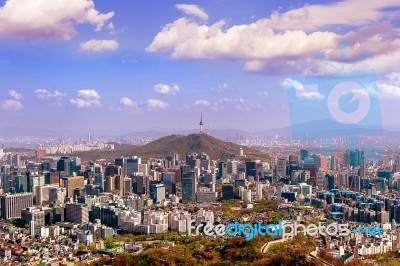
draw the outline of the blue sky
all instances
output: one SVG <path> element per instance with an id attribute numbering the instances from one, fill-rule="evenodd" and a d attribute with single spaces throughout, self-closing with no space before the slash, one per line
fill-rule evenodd
<path id="1" fill-rule="evenodd" d="M 196 128 L 202 111 L 204 115 L 205 126 L 214 129 L 238 129 L 256 131 L 279 127 L 315 119 L 330 119 L 329 114 L 325 117 L 309 115 L 327 109 L 330 98 L 299 83 L 291 88 L 285 87 L 285 81 L 316 80 L 339 71 L 347 71 L 367 50 L 372 54 L 352 70 L 372 69 L 377 73 L 375 86 L 370 90 L 371 104 L 379 104 L 383 124 L 387 129 L 400 127 L 395 118 L 395 109 L 400 96 L 400 72 L 396 63 L 400 58 L 399 2 L 386 0 L 371 4 L 361 0 L 296 2 L 290 1 L 194 1 L 190 2 L 170 1 L 95 1 L 77 0 L 74 6 L 67 0 L 48 1 L 42 0 L 8 0 L 0 2 L 0 117 L 2 127 L 48 128 L 58 132 L 91 132 L 121 134 L 133 131 L 155 130 L 170 131 Z M 332 69 L 315 56 L 320 52 L 333 63 L 341 62 L 339 42 L 343 39 L 347 40 L 348 47 L 343 69 Z M 307 109 L 302 117 L 302 108 L 296 109 L 296 120 L 290 112 L 292 103 L 288 97 L 290 88 L 295 90 L 297 99 Z"/>

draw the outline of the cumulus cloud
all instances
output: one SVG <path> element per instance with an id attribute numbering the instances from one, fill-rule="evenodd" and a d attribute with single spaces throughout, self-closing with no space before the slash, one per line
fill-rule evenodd
<path id="1" fill-rule="evenodd" d="M 400 96 L 400 86 L 398 85 L 387 83 L 378 83 L 378 87 L 380 92 L 380 96 L 383 98 L 388 99 L 394 99 L 398 100 L 398 99 Z"/>
<path id="2" fill-rule="evenodd" d="M 210 106 L 212 104 L 207 100 L 195 100 L 193 104 L 193 105 L 197 106 L 201 106 L 206 107 Z"/>
<path id="3" fill-rule="evenodd" d="M 54 0 L 50 1 L 44 0 L 6 0 L 4 6 L 0 7 L 0 37 L 20 37 L 28 39 L 32 39 L 48 37 L 54 37 L 69 40 L 76 34 L 76 25 L 81 24 L 90 24 L 94 26 L 96 31 L 101 30 L 108 21 L 114 16 L 114 12 L 102 13 L 96 10 L 93 0 L 75 0 L 73 4 L 67 0 Z"/>
<path id="4" fill-rule="evenodd" d="M 299 30 L 289 31 L 282 33 L 276 33 L 272 28 L 266 27 L 265 22 L 260 21 L 247 25 L 248 24 L 234 26 L 224 30 L 225 21 L 222 20 L 210 26 L 198 24 L 185 18 L 180 18 L 174 22 L 165 26 L 160 33 L 156 35 L 152 43 L 147 47 L 147 51 L 151 52 L 172 51 L 172 58 L 211 59 L 269 59 L 279 57 L 284 57 L 288 58 L 309 55 L 318 51 L 327 49 L 332 47 L 338 38 L 337 33 L 327 32 L 315 32 L 308 34 Z"/>
<path id="5" fill-rule="evenodd" d="M 400 96 L 400 73 L 394 72 L 393 72 L 386 75 L 386 80 L 384 81 L 378 82 L 378 86 L 379 92 L 380 97 L 386 99 L 391 100 L 392 99 L 398 100 Z"/>
<path id="6" fill-rule="evenodd" d="M 275 12 L 268 18 L 264 19 L 267 26 L 281 30 L 291 30 L 295 29 L 308 30 L 314 30 L 325 26 L 336 25 L 346 25 L 359 26 L 369 24 L 375 21 L 379 21 L 385 17 L 395 14 L 396 11 L 383 10 L 386 8 L 399 6 L 399 2 L 395 0 L 390 0 L 374 1 L 373 3 L 366 5 L 364 0 L 350 0 L 346 1 L 341 1 L 328 4 L 317 5 L 309 5 L 288 11 L 282 14 Z M 353 13 L 356 9 L 357 14 Z"/>
<path id="7" fill-rule="evenodd" d="M 208 15 L 199 7 L 197 5 L 187 4 L 178 4 L 174 6 L 186 14 L 195 16 L 200 18 L 206 20 L 208 19 Z"/>
<path id="8" fill-rule="evenodd" d="M 12 98 L 16 100 L 20 100 L 22 98 L 22 94 L 19 93 L 15 90 L 9 90 L 8 95 Z"/>
<path id="9" fill-rule="evenodd" d="M 169 105 L 169 104 L 160 100 L 154 99 L 148 99 L 146 102 L 146 106 L 151 109 L 164 109 L 168 107 Z"/>
<path id="10" fill-rule="evenodd" d="M 366 5 L 364 0 L 350 0 L 324 4 L 308 5 L 282 13 L 274 12 L 268 17 L 262 18 L 248 24 L 226 25 L 226 20 L 220 20 L 213 24 L 200 23 L 186 18 L 180 18 L 164 26 L 146 49 L 149 52 L 170 52 L 173 59 L 214 59 L 245 60 L 244 70 L 251 72 L 258 72 L 279 73 L 302 72 L 306 74 L 312 74 L 329 73 L 329 69 L 318 60 L 315 55 L 320 52 L 329 59 L 342 64 L 343 60 L 349 66 L 363 58 L 366 52 L 370 50 L 371 58 L 366 61 L 367 65 L 379 69 L 395 69 L 397 60 L 400 56 L 400 38 L 399 29 L 396 22 L 396 7 L 400 7 L 400 3 L 396 0 L 375 1 L 372 5 Z M 348 47 L 345 60 L 341 57 L 339 42 L 342 38 L 348 40 Z M 335 32 L 335 27 L 344 25 L 352 27 L 345 27 L 339 32 Z M 357 15 L 353 14 L 357 9 Z"/>
<path id="11" fill-rule="evenodd" d="M 310 85 L 304 86 L 303 84 L 296 80 L 289 78 L 287 78 L 282 82 L 282 86 L 286 89 L 295 89 L 296 95 L 296 97 L 302 100 L 321 100 L 326 99 L 324 95 L 319 93 L 317 85 Z"/>
<path id="12" fill-rule="evenodd" d="M 80 47 L 82 51 L 91 53 L 102 52 L 114 51 L 118 49 L 119 47 L 119 43 L 115 40 L 95 40 L 93 39 L 83 43 L 82 42 Z"/>
<path id="13" fill-rule="evenodd" d="M 161 94 L 165 95 L 170 94 L 175 94 L 179 92 L 180 90 L 179 86 L 175 83 L 171 85 L 163 84 L 158 84 L 154 85 L 153 90 L 158 93 Z"/>
<path id="14" fill-rule="evenodd" d="M 94 90 L 79 90 L 77 94 L 78 97 L 86 99 L 94 99 L 99 100 L 100 98 L 100 96 L 98 92 Z"/>
<path id="15" fill-rule="evenodd" d="M 4 100 L 1 105 L 1 108 L 4 110 L 21 110 L 23 107 L 22 103 L 20 101 L 16 100 Z"/>
<path id="16" fill-rule="evenodd" d="M 137 105 L 137 103 L 131 99 L 127 97 L 124 97 L 120 99 L 120 104 L 126 107 L 136 107 Z"/>
<path id="17" fill-rule="evenodd" d="M 78 108 L 82 108 L 95 107 L 102 105 L 101 104 L 100 100 L 101 98 L 98 92 L 94 90 L 79 90 L 77 94 L 77 98 L 73 99 L 70 99 L 70 103 Z"/>
<path id="18" fill-rule="evenodd" d="M 66 93 L 63 93 L 57 90 L 53 91 L 54 92 L 49 91 L 46 89 L 35 89 L 34 92 L 38 98 L 43 99 L 59 99 L 66 96 Z"/>

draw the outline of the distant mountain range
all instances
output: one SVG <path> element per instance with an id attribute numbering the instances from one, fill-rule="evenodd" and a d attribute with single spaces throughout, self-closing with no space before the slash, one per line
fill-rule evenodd
<path id="1" fill-rule="evenodd" d="M 223 139 L 232 139 L 244 137 L 268 137 L 272 138 L 277 136 L 290 138 L 291 137 L 298 139 L 343 136 L 368 135 L 373 134 L 383 136 L 397 136 L 399 132 L 397 131 L 391 131 L 379 129 L 379 130 L 371 126 L 367 126 L 361 127 L 357 125 L 346 125 L 337 123 L 331 120 L 317 120 L 280 128 L 271 129 L 262 131 L 252 132 L 242 130 L 228 129 L 215 129 L 208 132 L 212 136 Z M 144 136 L 157 138 L 167 134 L 163 132 L 153 131 L 146 132 L 136 132 L 123 135 L 124 138 L 142 137 Z M 186 134 L 196 132 L 198 131 L 194 129 L 192 130 L 175 131 L 174 134 Z"/>
<path id="2" fill-rule="evenodd" d="M 163 157 L 170 154 L 177 153 L 183 156 L 192 153 L 198 153 L 205 152 L 213 159 L 223 159 L 232 158 L 239 153 L 241 147 L 242 148 L 247 159 L 269 159 L 268 155 L 257 150 L 253 149 L 229 142 L 223 141 L 207 134 L 202 134 L 178 135 L 173 135 L 162 137 L 143 146 L 123 145 L 117 145 L 117 150 L 113 151 L 107 151 L 97 150 L 75 153 L 74 155 L 81 157 L 85 161 L 99 159 L 112 159 L 119 156 L 131 156 L 135 155 L 147 158 L 156 158 Z"/>
<path id="3" fill-rule="evenodd" d="M 316 121 L 312 121 L 290 126 L 254 132 L 234 129 L 219 129 L 205 130 L 205 133 L 221 139 L 232 139 L 244 137 L 272 137 L 279 136 L 286 137 L 305 138 L 314 138 L 335 136 L 364 135 L 371 134 L 371 133 L 382 136 L 393 136 L 398 135 L 399 130 L 377 130 L 367 126 L 362 127 L 345 125 L 337 123 L 331 120 L 320 120 Z M 0 128 L 0 137 L 14 137 L 23 136 L 46 137 L 72 136 L 71 137 L 83 136 L 83 134 L 77 134 L 71 135 L 67 133 L 59 134 L 54 129 L 50 130 L 46 129 L 30 128 L 7 127 L 5 128 Z M 139 131 L 118 135 L 114 134 L 112 136 L 124 138 L 159 138 L 168 135 L 185 135 L 197 133 L 199 129 L 191 129 L 187 130 L 179 130 L 171 132 L 158 131 L 154 130 L 148 131 Z M 95 132 L 91 132 L 95 135 L 102 136 L 111 136 L 107 134 L 100 134 Z"/>

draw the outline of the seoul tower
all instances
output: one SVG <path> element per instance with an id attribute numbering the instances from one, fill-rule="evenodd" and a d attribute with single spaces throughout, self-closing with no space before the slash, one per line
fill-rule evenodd
<path id="1" fill-rule="evenodd" d="M 201 114 L 201 119 L 199 124 L 200 128 L 200 133 L 204 132 L 203 131 L 203 125 L 202 116 L 202 112 Z"/>

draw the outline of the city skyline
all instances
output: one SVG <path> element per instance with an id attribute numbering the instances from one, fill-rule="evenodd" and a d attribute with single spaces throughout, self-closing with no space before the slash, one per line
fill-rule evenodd
<path id="1" fill-rule="evenodd" d="M 153 130 L 167 132 L 196 129 L 202 112 L 205 129 L 240 129 L 251 132 L 289 126 L 294 122 L 290 119 L 287 90 L 283 84 L 289 80 L 294 83 L 297 76 L 310 77 L 335 73 L 329 66 L 315 56 L 320 52 L 332 62 L 340 64 L 340 70 L 347 70 L 370 50 L 370 55 L 352 70 L 373 69 L 377 75 L 378 90 L 372 97 L 379 97 L 383 129 L 400 129 L 400 125 L 396 120 L 396 104 L 400 97 L 400 74 L 395 67 L 400 58 L 400 44 L 398 16 L 400 3 L 389 0 L 366 4 L 362 1 L 322 1 L 266 3 L 262 1 L 234 1 L 213 1 L 184 3 L 177 1 L 149 3 L 143 2 L 128 3 L 121 1 L 77 1 L 76 5 L 70 7 L 62 0 L 50 3 L 44 1 L 8 0 L 0 2 L 0 67 L 1 71 L 0 110 L 3 128 L 41 128 L 59 133 L 125 134 L 130 132 Z M 298 97 L 314 106 L 319 106 L 321 98 L 317 93 L 296 88 Z M 340 40 L 347 40 L 347 55 L 344 60 L 340 52 Z M 306 117 L 304 122 L 321 119 L 319 117 Z"/>

